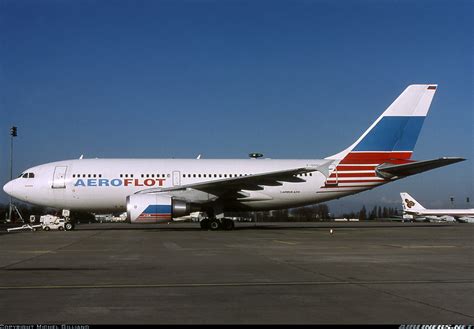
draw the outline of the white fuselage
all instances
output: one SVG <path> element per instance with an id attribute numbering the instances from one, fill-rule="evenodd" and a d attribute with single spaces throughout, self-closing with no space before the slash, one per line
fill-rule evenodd
<path id="1" fill-rule="evenodd" d="M 25 173 L 33 173 L 35 178 L 26 178 L 20 177 L 5 185 L 5 191 L 16 198 L 34 204 L 64 209 L 93 211 L 125 211 L 127 196 L 148 189 L 166 188 L 208 181 L 219 180 L 300 167 L 318 166 L 328 160 L 283 160 L 261 159 L 226 159 L 222 160 L 202 159 L 78 159 L 49 163 L 28 169 Z M 373 176 L 371 185 L 355 186 L 348 184 L 344 187 L 333 189 L 324 187 L 327 178 L 319 171 L 298 175 L 304 182 L 282 182 L 282 186 L 262 186 L 263 190 L 253 191 L 243 191 L 247 196 L 235 199 L 232 203 L 224 204 L 224 210 L 236 210 L 241 209 L 264 210 L 296 207 L 320 202 L 359 192 L 382 184 L 385 180 Z"/>
<path id="2" fill-rule="evenodd" d="M 474 216 L 474 209 L 416 209 L 412 210 L 405 210 L 406 213 L 413 214 L 419 216 L 442 216 L 463 217 L 467 217 Z"/>

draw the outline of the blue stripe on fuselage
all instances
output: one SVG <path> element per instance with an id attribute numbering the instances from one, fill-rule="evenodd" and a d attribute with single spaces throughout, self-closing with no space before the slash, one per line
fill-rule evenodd
<path id="1" fill-rule="evenodd" d="M 415 145 L 425 118 L 424 116 L 384 116 L 378 123 L 352 151 L 412 151 Z"/>

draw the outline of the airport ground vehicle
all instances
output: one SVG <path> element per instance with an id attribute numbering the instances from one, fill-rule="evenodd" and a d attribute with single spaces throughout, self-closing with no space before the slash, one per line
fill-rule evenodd
<path id="1" fill-rule="evenodd" d="M 40 217 L 40 222 L 42 226 L 42 229 L 46 231 L 53 230 L 72 230 L 73 228 L 73 224 L 68 221 L 64 218 L 52 215 L 45 215 Z"/>

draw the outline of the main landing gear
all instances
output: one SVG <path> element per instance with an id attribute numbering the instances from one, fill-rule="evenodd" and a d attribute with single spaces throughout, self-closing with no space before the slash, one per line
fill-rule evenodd
<path id="1" fill-rule="evenodd" d="M 200 222 L 201 228 L 201 229 L 206 230 L 210 230 L 214 231 L 222 229 L 225 230 L 233 230 L 235 226 L 234 227 L 234 223 L 232 219 L 223 217 L 224 218 L 205 218 Z"/>

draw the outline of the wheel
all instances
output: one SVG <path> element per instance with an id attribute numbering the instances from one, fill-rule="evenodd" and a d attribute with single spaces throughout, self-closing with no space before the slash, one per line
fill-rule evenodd
<path id="1" fill-rule="evenodd" d="M 209 219 L 205 218 L 201 220 L 200 223 L 201 229 L 205 230 L 209 229 Z"/>
<path id="2" fill-rule="evenodd" d="M 59 231 L 63 231 L 64 229 L 64 227 L 60 226 L 58 228 Z"/>
<path id="3" fill-rule="evenodd" d="M 74 227 L 73 223 L 69 222 L 68 221 L 65 225 L 65 230 L 68 231 L 73 230 L 74 228 Z"/>
<path id="4" fill-rule="evenodd" d="M 209 226 L 211 230 L 215 231 L 220 229 L 221 227 L 221 222 L 217 219 L 212 219 Z"/>
<path id="5" fill-rule="evenodd" d="M 45 226 L 43 229 L 46 231 L 49 231 L 50 229 L 50 227 L 49 226 Z"/>
<path id="6" fill-rule="evenodd" d="M 234 228 L 234 221 L 230 219 L 224 219 L 223 222 L 223 226 L 224 230 L 233 230 Z"/>

